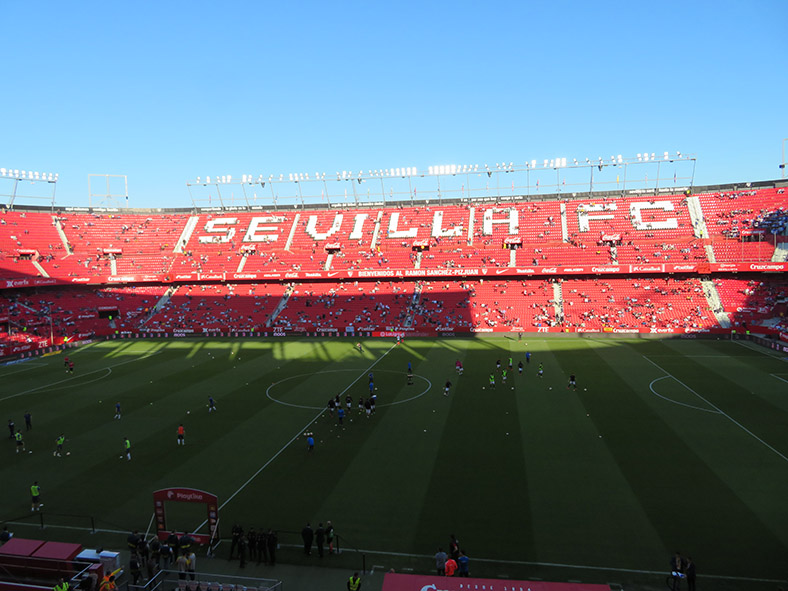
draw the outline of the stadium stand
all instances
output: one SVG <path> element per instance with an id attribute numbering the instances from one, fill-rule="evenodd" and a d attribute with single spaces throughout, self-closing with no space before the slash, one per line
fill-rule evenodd
<path id="1" fill-rule="evenodd" d="M 262 211 L 144 213 L 73 210 L 55 212 L 32 208 L 0 211 L 0 302 L 0 355 L 28 352 L 63 342 L 132 335 L 215 333 L 234 331 L 350 334 L 379 331 L 442 334 L 455 332 L 624 330 L 703 331 L 756 326 L 777 331 L 785 327 L 786 281 L 771 272 L 787 271 L 788 198 L 781 187 L 767 187 L 668 195 L 589 196 L 439 204 L 418 203 L 338 209 L 320 208 Z"/>

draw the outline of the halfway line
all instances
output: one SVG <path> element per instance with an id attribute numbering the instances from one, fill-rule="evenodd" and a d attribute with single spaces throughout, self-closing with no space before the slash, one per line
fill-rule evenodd
<path id="1" fill-rule="evenodd" d="M 317 415 L 313 418 L 302 428 L 278 451 L 245 482 L 223 503 L 219 506 L 219 510 L 223 509 L 236 496 L 245 488 L 269 465 L 286 449 L 297 439 L 301 436 L 303 432 L 325 412 L 325 408 L 321 408 Z M 363 377 L 378 363 L 396 347 L 394 343 L 382 356 L 377 359 L 367 368 L 341 392 L 339 394 L 340 396 L 347 392 L 356 382 Z M 207 518 L 192 531 L 195 532 L 199 531 L 203 526 L 207 524 Z"/>

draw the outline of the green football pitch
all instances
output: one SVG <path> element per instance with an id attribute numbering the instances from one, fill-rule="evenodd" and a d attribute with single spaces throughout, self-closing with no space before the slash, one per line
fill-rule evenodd
<path id="1" fill-rule="evenodd" d="M 18 535 L 123 547 L 127 530 L 148 528 L 153 512 L 152 490 L 176 486 L 203 489 L 219 496 L 221 534 L 227 539 L 232 524 L 277 529 L 294 562 L 303 559 L 295 548 L 302 525 L 332 520 L 346 547 L 365 551 L 369 564 L 431 572 L 431 555 L 455 533 L 470 557 L 475 575 L 613 581 L 666 572 L 673 550 L 693 556 L 701 575 L 718 577 L 716 588 L 753 588 L 751 583 L 788 578 L 788 362 L 777 354 L 745 342 L 718 341 L 550 338 L 512 338 L 365 340 L 362 353 L 347 339 L 218 340 L 128 340 L 99 343 L 67 352 L 76 365 L 74 374 L 65 374 L 62 353 L 0 368 L 0 419 L 13 419 L 25 437 L 26 453 L 16 453 L 12 438 L 0 449 L 0 515 Z M 182 531 L 197 528 L 206 517 L 197 506 L 170 506 L 168 526 Z M 325 409 L 328 399 L 338 394 L 354 400 L 342 427 Z M 36 480 L 41 485 L 46 530 L 36 528 L 41 516 L 31 513 L 29 487 Z M 368 418 L 357 409 L 358 398 L 369 396 L 368 373 L 373 372 L 378 411 Z M 52 456 L 59 433 L 66 434 L 63 458 Z M 511 356 L 514 366 L 504 384 L 497 361 L 506 369 Z M 186 446 L 176 445 L 178 424 L 186 429 Z M 123 438 L 132 441 L 132 461 L 124 459 Z M 521 376 L 516 367 L 528 350 L 532 355 Z M 304 432 L 314 432 L 316 446 L 310 454 Z M 23 414 L 32 413 L 33 430 L 25 431 Z M 577 375 L 577 390 L 567 388 L 569 374 Z M 215 398 L 218 411 L 208 413 L 208 396 Z M 407 363 L 413 364 L 413 384 L 407 385 Z M 122 419 L 113 419 L 116 401 L 122 405 Z M 464 376 L 454 371 L 458 358 L 465 366 Z M 442 391 L 447 380 L 452 383 L 448 397 Z"/>

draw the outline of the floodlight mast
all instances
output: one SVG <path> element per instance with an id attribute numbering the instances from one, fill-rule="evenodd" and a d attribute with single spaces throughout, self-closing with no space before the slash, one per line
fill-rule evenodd
<path id="1" fill-rule="evenodd" d="M 128 181 L 126 175 L 98 174 L 88 174 L 88 190 L 89 206 L 93 208 L 93 198 L 100 198 L 97 206 L 120 207 L 116 199 L 123 199 L 125 203 L 125 207 L 129 207 Z M 122 179 L 123 187 L 123 191 L 119 193 L 114 193 L 111 184 L 111 179 Z M 105 187 L 105 191 L 98 192 L 94 191 L 93 184 L 98 180 L 104 180 L 101 184 Z"/>
<path id="2" fill-rule="evenodd" d="M 284 207 L 303 208 L 310 205 L 332 208 L 349 206 L 347 183 L 352 185 L 353 206 L 377 203 L 385 204 L 437 200 L 441 203 L 447 200 L 464 202 L 474 199 L 508 199 L 550 194 L 571 194 L 600 191 L 614 193 L 637 189 L 647 191 L 683 190 L 694 185 L 696 157 L 690 154 L 664 152 L 660 154 L 643 152 L 634 157 L 612 156 L 608 158 L 586 159 L 583 163 L 576 159 L 558 158 L 526 161 L 522 164 L 499 162 L 494 165 L 451 165 L 429 166 L 426 171 L 410 167 L 363 171 L 337 171 L 335 175 L 300 173 L 269 175 L 265 182 L 262 175 L 255 180 L 251 175 L 243 175 L 240 180 L 231 176 L 207 177 L 186 183 L 195 209 L 207 200 L 209 207 L 215 207 L 212 191 L 207 197 L 197 198 L 193 192 L 199 188 L 215 189 L 219 199 L 218 208 L 227 208 L 219 185 L 241 185 L 246 207 L 279 209 Z M 252 203 L 245 194 L 250 185 L 260 185 L 264 190 L 266 182 L 271 193 L 271 202 L 258 204 L 256 193 Z M 365 195 L 355 186 L 367 184 Z M 671 169 L 671 176 L 662 178 L 666 169 Z M 380 185 L 380 193 L 373 190 L 373 185 Z M 330 190 L 343 184 L 337 193 Z M 642 172 L 633 174 L 633 166 Z"/>
<path id="3" fill-rule="evenodd" d="M 46 200 L 50 202 L 52 212 L 55 208 L 55 201 L 56 187 L 59 177 L 59 173 L 52 173 L 36 171 L 15 169 L 0 167 L 0 181 L 5 180 L 12 184 L 10 192 L 2 192 L 6 189 L 0 189 L 0 197 L 8 198 L 8 208 L 12 209 L 17 198 L 23 199 Z M 45 183 L 51 185 L 51 195 L 45 196 L 19 193 L 19 186 L 21 181 L 26 181 L 32 184 L 40 184 Z"/>

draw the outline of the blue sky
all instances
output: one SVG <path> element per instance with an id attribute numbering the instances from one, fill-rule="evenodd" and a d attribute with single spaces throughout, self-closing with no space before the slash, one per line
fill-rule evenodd
<path id="1" fill-rule="evenodd" d="M 788 78 L 786 74 L 788 5 L 785 1 L 620 3 L 566 2 L 434 3 L 90 2 L 72 3 L 5 0 L 0 7 L 4 24 L 0 41 L 3 69 L 0 97 L 0 167 L 59 172 L 58 203 L 88 205 L 88 173 L 128 174 L 131 207 L 190 205 L 185 182 L 201 176 L 352 170 L 459 163 L 514 162 L 557 157 L 578 158 L 679 150 L 697 155 L 696 184 L 779 178 L 781 139 L 788 137 Z"/>

